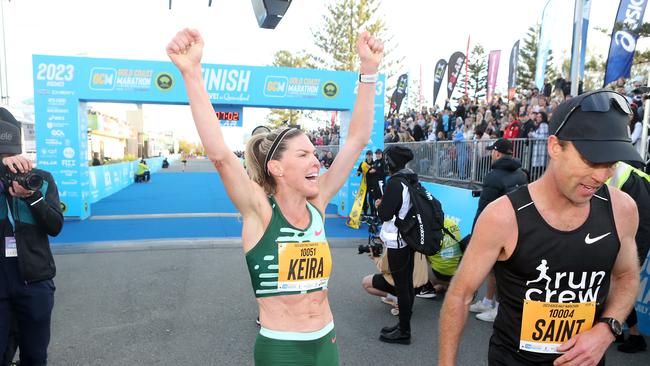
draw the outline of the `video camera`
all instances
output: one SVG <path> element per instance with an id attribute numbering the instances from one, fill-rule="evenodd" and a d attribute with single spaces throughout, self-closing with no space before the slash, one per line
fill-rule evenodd
<path id="1" fill-rule="evenodd" d="M 358 245 L 358 254 L 369 253 L 374 257 L 380 257 L 383 251 L 383 244 L 379 236 L 380 231 L 380 227 L 382 224 L 382 222 L 377 215 L 362 215 L 360 220 L 368 225 L 368 243 L 365 245 Z"/>

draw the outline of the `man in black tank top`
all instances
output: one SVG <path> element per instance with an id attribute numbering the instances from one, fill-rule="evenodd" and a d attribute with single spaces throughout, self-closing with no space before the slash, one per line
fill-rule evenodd
<path id="1" fill-rule="evenodd" d="M 634 201 L 626 194 L 615 188 L 608 188 L 605 183 L 613 173 L 615 161 L 641 161 L 630 142 L 627 124 L 630 107 L 622 95 L 607 90 L 599 90 L 567 100 L 556 109 L 550 124 L 550 135 L 547 145 L 550 162 L 544 175 L 537 181 L 498 199 L 486 207 L 477 222 L 468 248 L 446 296 L 441 315 L 439 365 L 454 365 L 471 297 L 494 266 L 501 302 L 490 342 L 489 365 L 604 365 L 604 353 L 620 331 L 620 323 L 632 308 L 638 289 L 638 263 L 634 239 L 638 224 L 638 213 Z M 509 230 L 495 230 L 495 228 L 514 228 Z"/>

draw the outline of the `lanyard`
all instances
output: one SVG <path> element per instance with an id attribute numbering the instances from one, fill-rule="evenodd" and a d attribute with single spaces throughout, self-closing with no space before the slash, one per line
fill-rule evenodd
<path id="1" fill-rule="evenodd" d="M 9 202 L 9 198 L 7 198 L 5 202 L 6 202 L 7 208 L 7 216 L 12 226 L 13 230 L 14 232 L 15 230 L 15 221 L 14 221 L 12 212 L 10 208 Z"/>

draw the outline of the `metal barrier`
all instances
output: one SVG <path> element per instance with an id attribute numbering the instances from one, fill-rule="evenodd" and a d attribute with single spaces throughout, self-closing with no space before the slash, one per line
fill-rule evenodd
<path id="1" fill-rule="evenodd" d="M 407 166 L 419 175 L 421 179 L 473 189 L 480 186 L 486 174 L 490 171 L 491 163 L 491 154 L 486 148 L 496 140 L 469 140 L 456 142 L 452 141 L 393 143 L 386 143 L 385 147 L 400 145 L 411 149 L 414 154 L 414 158 Z M 539 178 L 545 170 L 548 160 L 546 148 L 547 139 L 511 139 L 513 146 L 513 156 L 519 159 L 522 163 L 522 167 L 529 175 L 529 181 L 533 181 Z M 339 150 L 339 145 L 315 146 L 320 158 L 327 152 L 331 151 L 335 157 Z"/>

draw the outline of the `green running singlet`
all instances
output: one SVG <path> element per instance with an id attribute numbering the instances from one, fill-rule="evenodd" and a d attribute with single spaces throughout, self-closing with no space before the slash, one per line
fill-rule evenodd
<path id="1" fill-rule="evenodd" d="M 302 230 L 294 227 L 285 219 L 273 197 L 269 195 L 269 201 L 273 210 L 271 219 L 265 232 L 260 240 L 245 256 L 254 292 L 256 297 L 265 297 L 307 293 L 327 289 L 332 266 L 331 256 L 325 233 L 323 216 L 311 203 L 307 204 L 310 215 L 310 223 L 306 230 Z"/>

